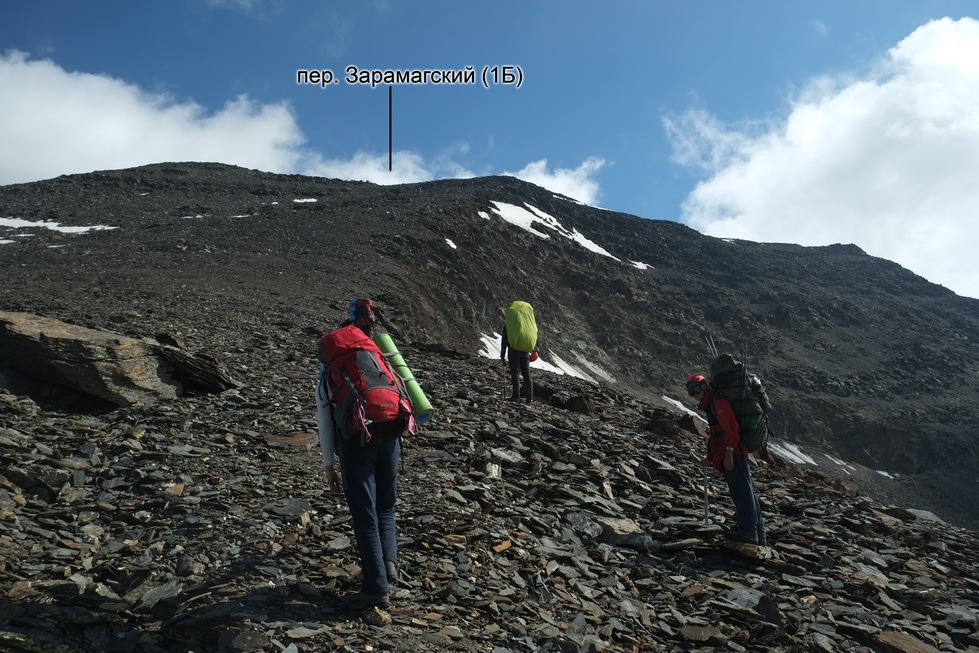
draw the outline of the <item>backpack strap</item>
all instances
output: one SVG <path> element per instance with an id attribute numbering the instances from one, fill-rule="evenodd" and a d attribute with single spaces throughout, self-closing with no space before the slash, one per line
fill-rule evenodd
<path id="1" fill-rule="evenodd" d="M 418 424 L 414 417 L 412 407 L 410 401 L 407 397 L 402 397 L 401 404 L 401 410 L 408 414 L 406 428 L 409 434 L 414 435 L 418 432 Z"/>
<path id="2" fill-rule="evenodd" d="M 346 371 L 341 369 L 341 373 L 352 394 L 355 398 L 353 403 L 355 404 L 352 419 L 355 428 L 361 432 L 361 446 L 365 446 L 369 442 L 371 437 L 367 425 L 366 420 L 365 403 L 362 397 L 357 391 L 355 386 Z"/>
<path id="3" fill-rule="evenodd" d="M 731 407 L 731 414 L 738 426 L 738 448 L 743 444 L 741 432 L 742 428 L 741 421 L 734 410 L 730 399 L 728 398 L 722 393 L 715 390 L 713 395 L 710 400 L 710 411 L 716 426 L 720 425 L 717 419 L 717 414 L 715 404 L 717 398 L 724 398 Z M 716 437 L 712 429 L 711 437 L 717 438 Z"/>

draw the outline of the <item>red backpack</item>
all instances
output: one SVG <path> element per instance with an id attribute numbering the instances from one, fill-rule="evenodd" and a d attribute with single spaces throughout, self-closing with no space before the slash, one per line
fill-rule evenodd
<path id="1" fill-rule="evenodd" d="M 417 430 L 410 402 L 402 379 L 398 376 L 375 343 L 358 327 L 351 325 L 332 331 L 321 338 L 320 345 L 326 365 L 323 372 L 328 394 L 331 398 L 334 422 L 344 439 L 358 437 L 364 445 L 375 439 L 382 442 L 398 438 L 406 431 L 413 435 Z"/>

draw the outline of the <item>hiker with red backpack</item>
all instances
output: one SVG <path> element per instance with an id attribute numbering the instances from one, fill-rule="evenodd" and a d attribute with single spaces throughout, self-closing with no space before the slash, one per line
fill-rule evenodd
<path id="1" fill-rule="evenodd" d="M 685 385 L 689 395 L 697 400 L 699 409 L 705 411 L 710 430 L 707 453 L 702 462 L 705 467 L 711 465 L 724 475 L 735 509 L 735 527 L 726 535 L 730 541 L 767 546 L 767 538 L 762 508 L 751 477 L 748 446 L 741 436 L 741 427 L 731 399 L 718 392 L 702 374 L 695 373 L 688 378 Z"/>
<path id="2" fill-rule="evenodd" d="M 361 591 L 347 597 L 354 607 L 390 606 L 389 591 L 396 581 L 398 552 L 395 508 L 397 472 L 401 453 L 401 434 L 416 431 L 411 406 L 404 385 L 372 339 L 375 324 L 371 300 L 351 299 L 349 318 L 339 328 L 323 336 L 318 343 L 317 356 L 321 362 L 316 397 L 324 471 L 329 489 L 335 493 L 343 491 L 348 505 L 359 552 L 362 575 Z M 341 474 L 336 468 L 338 453 Z"/>
<path id="3" fill-rule="evenodd" d="M 518 401 L 523 397 L 529 404 L 533 398 L 533 384 L 530 372 L 530 362 L 537 359 L 537 326 L 532 305 L 523 301 L 514 301 L 507 310 L 501 342 L 501 361 L 507 361 L 512 389 L 509 401 Z"/>

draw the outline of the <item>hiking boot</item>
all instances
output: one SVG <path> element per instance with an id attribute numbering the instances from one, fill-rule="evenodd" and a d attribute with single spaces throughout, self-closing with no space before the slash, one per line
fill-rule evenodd
<path id="1" fill-rule="evenodd" d="M 346 600 L 351 606 L 357 609 L 361 609 L 371 607 L 377 607 L 386 608 L 390 606 L 390 597 L 387 591 L 379 593 L 370 593 L 362 591 L 347 595 Z"/>
<path id="2" fill-rule="evenodd" d="M 727 539 L 731 541 L 752 544 L 757 545 L 759 542 L 757 537 L 754 533 L 749 534 L 745 534 L 734 531 L 732 531 L 727 534 Z"/>
<path id="3" fill-rule="evenodd" d="M 763 531 L 759 531 L 757 534 L 757 544 L 760 546 L 768 546 L 768 541 L 766 533 Z"/>
<path id="4" fill-rule="evenodd" d="M 387 560 L 385 563 L 387 575 L 389 586 L 393 586 L 397 584 L 399 576 L 398 575 L 398 571 L 396 563 L 393 561 Z"/>

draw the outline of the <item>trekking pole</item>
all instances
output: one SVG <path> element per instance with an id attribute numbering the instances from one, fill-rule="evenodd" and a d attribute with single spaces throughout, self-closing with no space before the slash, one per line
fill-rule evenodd
<path id="1" fill-rule="evenodd" d="M 708 333 L 705 336 L 705 340 L 707 343 L 708 351 L 715 359 L 718 355 L 718 351 L 712 335 Z"/>
<path id="2" fill-rule="evenodd" d="M 506 365 L 506 363 L 504 362 L 501 368 L 502 390 L 502 398 L 505 400 L 507 396 Z"/>
<path id="3" fill-rule="evenodd" d="M 745 341 L 742 347 L 742 371 L 741 394 L 741 404 L 743 410 L 748 380 L 748 375 L 747 370 L 748 366 L 747 353 L 747 346 Z"/>
<path id="4" fill-rule="evenodd" d="M 710 523 L 708 489 L 708 473 L 706 465 L 702 465 L 704 478 L 703 480 L 704 486 L 704 524 L 707 525 Z"/>

